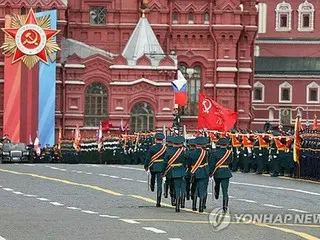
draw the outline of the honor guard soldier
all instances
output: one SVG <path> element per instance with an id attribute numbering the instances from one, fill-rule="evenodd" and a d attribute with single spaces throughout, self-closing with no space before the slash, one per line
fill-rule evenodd
<path id="1" fill-rule="evenodd" d="M 255 153 L 257 165 L 257 174 L 262 174 L 266 168 L 267 162 L 268 160 L 269 144 L 268 140 L 266 136 L 261 129 L 260 131 L 259 129 L 256 142 L 254 142 L 258 144 L 258 146 L 255 145 L 254 151 Z"/>
<path id="2" fill-rule="evenodd" d="M 192 210 L 196 211 L 197 209 L 196 204 L 197 206 L 197 199 L 199 196 L 199 212 L 203 212 L 206 203 L 208 183 L 209 177 L 208 154 L 205 148 L 208 141 L 207 137 L 199 137 L 195 139 L 196 149 L 192 151 L 189 155 L 189 159 L 193 160 L 192 161 L 191 170 L 192 181 L 195 186 L 195 190 L 193 193 L 193 197 Z"/>
<path id="3" fill-rule="evenodd" d="M 166 176 L 166 179 L 164 183 L 164 197 L 167 198 L 168 196 L 168 192 L 170 188 L 171 205 L 174 206 L 176 205 L 176 202 L 174 188 L 173 180 L 169 177 L 171 176 Z M 171 151 L 174 146 L 174 137 L 172 136 L 168 136 L 166 140 L 167 144 L 167 152 Z"/>
<path id="4" fill-rule="evenodd" d="M 231 163 L 232 159 L 232 151 L 228 149 L 228 140 L 225 138 L 220 138 L 218 142 L 219 146 L 220 144 L 220 149 L 217 150 L 210 160 L 210 178 L 212 182 L 214 178 L 215 184 L 215 190 L 214 194 L 216 199 L 220 198 L 219 197 L 219 195 L 220 185 L 221 185 L 223 196 L 223 210 L 226 214 L 228 207 L 228 201 L 229 199 L 228 194 L 229 180 L 232 176 L 232 174 L 229 168 L 229 164 Z"/>
<path id="5" fill-rule="evenodd" d="M 238 135 L 234 129 L 232 132 L 231 140 L 232 144 L 233 158 L 232 162 L 231 167 L 232 172 L 236 172 L 238 170 L 239 166 L 240 159 L 240 155 L 242 144 L 240 140 L 239 140 L 237 135 Z"/>
<path id="6" fill-rule="evenodd" d="M 186 175 L 185 179 L 186 185 L 186 196 L 187 200 L 190 200 L 190 190 L 191 192 L 191 199 L 193 199 L 194 193 L 195 183 L 194 185 L 191 181 L 191 174 L 192 158 L 189 157 L 193 154 L 192 153 L 196 148 L 196 140 L 194 139 L 189 139 L 188 142 L 189 147 L 188 152 L 188 156 L 187 165 L 188 167 L 186 171 Z M 192 187 L 191 185 L 192 183 Z"/>
<path id="7" fill-rule="evenodd" d="M 149 173 L 150 171 L 151 175 L 151 182 L 150 187 L 152 192 L 154 192 L 155 184 L 155 179 L 157 179 L 157 202 L 156 207 L 161 207 L 161 203 L 162 185 L 162 176 L 161 176 L 165 169 L 164 158 L 165 153 L 167 148 L 165 144 L 163 144 L 163 139 L 165 138 L 164 134 L 158 132 L 155 136 L 155 144 L 149 148 L 144 166 L 145 170 Z"/>
<path id="8" fill-rule="evenodd" d="M 184 193 L 185 193 L 185 189 L 183 189 L 184 184 L 183 183 L 186 173 L 186 161 L 185 148 L 182 146 L 185 141 L 184 137 L 180 136 L 178 136 L 173 139 L 174 146 L 170 149 L 167 152 L 165 156 L 165 162 L 166 166 L 165 171 L 163 175 L 163 177 L 170 177 L 173 182 L 175 194 L 176 202 L 176 212 L 180 212 L 180 208 L 181 198 Z"/>

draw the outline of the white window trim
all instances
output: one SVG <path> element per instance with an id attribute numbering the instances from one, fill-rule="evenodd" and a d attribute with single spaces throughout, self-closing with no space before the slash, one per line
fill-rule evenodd
<path id="1" fill-rule="evenodd" d="M 172 15 L 172 23 L 174 24 L 178 24 L 179 17 L 178 12 L 174 11 Z M 174 19 L 174 16 L 176 13 L 177 19 Z"/>
<path id="2" fill-rule="evenodd" d="M 210 22 L 210 14 L 207 12 L 205 12 L 204 17 L 204 24 L 209 24 Z M 207 13 L 209 17 L 209 20 L 206 20 L 205 17 Z"/>
<path id="3" fill-rule="evenodd" d="M 255 56 L 257 57 L 260 56 L 260 46 L 259 45 L 255 45 L 254 57 Z"/>
<path id="4" fill-rule="evenodd" d="M 275 120 L 275 115 L 274 117 L 276 109 L 272 106 L 268 109 L 268 120 L 271 121 Z"/>
<path id="5" fill-rule="evenodd" d="M 306 102 L 309 103 L 319 103 L 320 97 L 320 86 L 315 82 L 313 82 L 308 85 L 307 86 Z M 309 99 L 310 89 L 317 89 L 318 93 L 317 92 L 318 97 L 317 95 L 317 101 L 310 101 Z"/>
<path id="6" fill-rule="evenodd" d="M 195 16 L 194 12 L 188 12 L 188 24 L 194 24 L 194 20 Z M 189 15 L 192 14 L 192 16 L 193 20 L 189 20 Z"/>
<path id="7" fill-rule="evenodd" d="M 314 6 L 306 0 L 305 1 L 305 2 L 300 4 L 298 10 L 298 31 L 303 32 L 309 32 L 314 30 Z M 309 14 L 309 27 L 303 27 L 303 15 L 305 14 Z M 308 9 L 309 7 L 311 9 Z M 307 9 L 305 9 L 306 7 Z"/>
<path id="8" fill-rule="evenodd" d="M 292 85 L 287 82 L 285 82 L 280 85 L 279 86 L 279 103 L 292 103 Z M 289 91 L 289 96 L 290 100 L 282 100 L 282 90 L 283 88 L 287 88 L 291 91 Z"/>
<path id="9" fill-rule="evenodd" d="M 276 14 L 276 25 L 275 30 L 278 31 L 291 31 L 292 27 L 292 9 L 290 4 L 284 1 L 280 3 L 279 3 L 276 8 L 275 10 Z M 283 14 L 287 14 L 287 27 L 280 27 L 280 15 Z M 288 9 L 286 10 L 281 10 L 281 7 L 284 7 Z"/>
<path id="10" fill-rule="evenodd" d="M 265 94 L 265 87 L 262 83 L 258 81 L 259 82 L 255 82 L 254 85 L 252 99 L 253 97 L 252 101 L 256 103 L 262 103 L 264 102 Z M 255 100 L 254 98 L 254 94 L 255 88 L 261 88 L 262 90 L 262 94 L 261 92 L 262 99 L 260 100 Z"/>

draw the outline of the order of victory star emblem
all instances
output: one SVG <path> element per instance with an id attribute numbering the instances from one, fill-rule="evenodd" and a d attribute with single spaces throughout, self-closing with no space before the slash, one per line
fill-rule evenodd
<path id="1" fill-rule="evenodd" d="M 61 30 L 54 30 L 50 29 L 50 15 L 38 18 L 37 19 L 32 9 L 31 8 L 27 16 L 13 15 L 10 28 L 5 28 L 1 29 L 6 33 L 7 38 L 1 48 L 3 49 L 6 56 L 10 56 L 13 55 L 12 63 L 18 62 L 20 59 L 30 70 L 39 60 L 47 64 L 48 64 L 48 55 L 51 61 L 55 61 L 54 53 L 60 49 L 57 44 L 54 38 Z"/>

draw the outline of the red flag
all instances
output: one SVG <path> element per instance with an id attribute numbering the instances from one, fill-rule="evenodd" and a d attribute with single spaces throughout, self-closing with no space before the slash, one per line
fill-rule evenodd
<path id="1" fill-rule="evenodd" d="M 105 119 L 102 123 L 101 121 L 102 131 L 108 131 L 112 126 L 112 125 L 109 119 Z"/>
<path id="2" fill-rule="evenodd" d="M 223 107 L 213 100 L 202 93 L 199 94 L 198 117 L 198 129 L 202 128 L 206 128 L 211 130 L 226 131 L 230 130 L 234 125 L 238 117 L 238 114 L 229 109 L 227 109 Z"/>
<path id="3" fill-rule="evenodd" d="M 81 148 L 80 149 L 81 141 L 81 134 L 80 129 L 78 125 L 76 125 L 76 128 L 74 133 L 73 146 L 77 151 L 78 152 L 80 152 Z"/>
<path id="4" fill-rule="evenodd" d="M 318 124 L 317 115 L 315 115 L 314 118 L 313 126 L 313 130 L 318 130 Z"/>

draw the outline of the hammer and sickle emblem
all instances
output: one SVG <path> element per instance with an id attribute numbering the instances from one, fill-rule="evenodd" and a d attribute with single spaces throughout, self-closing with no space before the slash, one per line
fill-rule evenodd
<path id="1" fill-rule="evenodd" d="M 208 114 L 210 109 L 211 109 L 212 105 L 211 101 L 207 99 L 204 99 L 202 103 L 204 110 L 204 112 Z"/>
<path id="2" fill-rule="evenodd" d="M 38 37 L 37 33 L 33 30 L 29 30 L 31 31 L 25 34 L 25 36 L 26 38 L 24 42 L 23 43 L 24 46 L 26 43 L 32 45 L 36 45 L 37 47 L 38 43 Z"/>

